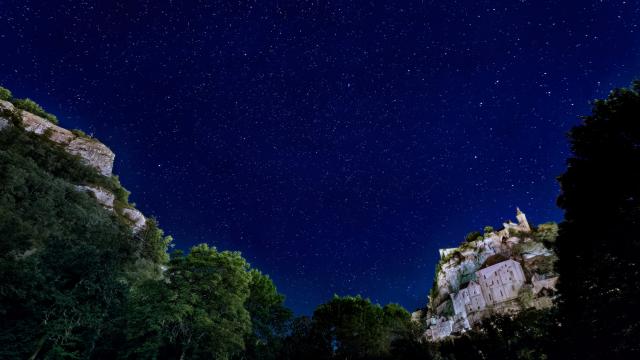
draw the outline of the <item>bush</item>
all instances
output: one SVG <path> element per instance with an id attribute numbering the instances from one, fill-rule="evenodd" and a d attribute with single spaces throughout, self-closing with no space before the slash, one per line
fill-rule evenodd
<path id="1" fill-rule="evenodd" d="M 34 101 L 28 98 L 23 99 L 18 99 L 14 100 L 13 104 L 18 108 L 27 111 L 44 118 L 55 124 L 59 124 L 56 116 L 52 114 L 48 113 L 38 104 Z"/>
<path id="2" fill-rule="evenodd" d="M 540 224 L 537 228 L 534 235 L 534 240 L 541 242 L 547 246 L 549 246 L 554 243 L 556 238 L 558 234 L 558 224 L 551 222 L 543 224 Z"/>
<path id="3" fill-rule="evenodd" d="M 0 100 L 11 101 L 12 99 L 12 95 L 11 91 L 1 86 L 0 87 Z"/>
<path id="4" fill-rule="evenodd" d="M 79 129 L 72 129 L 71 132 L 75 135 L 82 138 L 88 139 L 92 139 L 91 136 L 87 135 L 85 132 Z"/>
<path id="5" fill-rule="evenodd" d="M 472 231 L 465 236 L 465 242 L 470 242 L 480 239 L 478 238 L 482 239 L 482 235 L 480 232 L 476 231 Z"/>

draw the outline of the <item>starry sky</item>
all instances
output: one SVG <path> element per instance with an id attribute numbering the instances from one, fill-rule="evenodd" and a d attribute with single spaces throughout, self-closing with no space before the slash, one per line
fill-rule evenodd
<path id="1" fill-rule="evenodd" d="M 115 171 L 132 194 L 131 198 L 146 215 L 155 216 L 181 249 L 204 241 L 223 250 L 240 250 L 250 263 L 271 276 L 295 313 L 307 314 L 334 294 L 361 294 L 379 303 L 398 302 L 410 310 L 425 305 L 439 248 L 456 246 L 468 232 L 515 217 L 515 206 L 520 206 L 533 224 L 563 218 L 554 201 L 560 191 L 554 178 L 563 172 L 568 151 L 565 132 L 590 110 L 590 100 L 605 96 L 611 88 L 628 85 L 640 73 L 640 3 L 636 1 L 461 0 L 400 2 L 306 1 L 62 1 L 0 0 L 0 84 L 12 90 L 17 97 L 31 97 L 60 118 L 61 125 L 94 134 L 117 153 Z"/>

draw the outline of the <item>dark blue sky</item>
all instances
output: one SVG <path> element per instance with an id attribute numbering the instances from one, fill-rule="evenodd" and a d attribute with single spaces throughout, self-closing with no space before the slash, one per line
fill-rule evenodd
<path id="1" fill-rule="evenodd" d="M 13 90 L 16 96 L 33 98 L 61 119 L 61 125 L 91 132 L 117 153 L 115 170 L 141 210 L 156 217 L 180 248 L 205 241 L 222 249 L 240 250 L 253 265 L 270 274 L 294 311 L 305 314 L 334 294 L 361 294 L 381 303 L 398 302 L 411 310 L 425 303 L 439 247 L 458 245 L 466 232 L 513 218 L 519 205 L 533 223 L 562 219 L 554 202 L 559 190 L 554 178 L 563 171 L 567 150 L 565 132 L 590 110 L 589 100 L 605 96 L 612 87 L 628 85 L 640 72 L 640 4 L 636 1 L 478 1 L 425 1 L 388 4 L 313 1 L 227 3 L 202 1 L 22 1 L 0 0 L 0 84 Z"/>

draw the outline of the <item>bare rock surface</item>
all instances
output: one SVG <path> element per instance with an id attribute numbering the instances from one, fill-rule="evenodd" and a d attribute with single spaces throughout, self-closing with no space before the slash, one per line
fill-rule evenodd
<path id="1" fill-rule="evenodd" d="M 76 188 L 81 191 L 86 191 L 91 193 L 95 198 L 99 204 L 108 209 L 112 210 L 114 205 L 115 195 L 109 191 L 100 187 L 91 186 L 83 185 L 77 185 Z"/>
<path id="2" fill-rule="evenodd" d="M 138 210 L 134 208 L 126 208 L 122 210 L 123 215 L 129 219 L 132 223 L 133 231 L 136 233 L 142 230 L 146 225 L 146 219 L 142 213 Z"/>
<path id="3" fill-rule="evenodd" d="M 66 129 L 52 123 L 44 118 L 23 110 L 21 113 L 24 129 L 35 134 L 47 136 L 50 140 L 64 146 L 67 151 L 72 154 L 77 155 L 88 165 L 93 167 L 105 176 L 111 176 L 112 172 L 115 155 L 108 147 L 96 139 L 81 137 Z M 7 109 L 11 111 L 15 110 L 14 104 L 0 99 L 0 108 Z"/>
<path id="4" fill-rule="evenodd" d="M 4 100 L 0 100 L 0 108 L 2 109 L 6 109 L 12 111 L 16 108 L 14 106 L 13 104 L 9 102 Z"/>
<path id="5" fill-rule="evenodd" d="M 25 130 L 32 132 L 39 135 L 43 135 L 46 134 L 50 140 L 60 144 L 66 144 L 76 136 L 70 131 L 58 126 L 43 118 L 26 111 L 22 111 L 22 119 Z"/>
<path id="6" fill-rule="evenodd" d="M 97 140 L 84 138 L 80 137 L 76 137 L 68 144 L 66 148 L 69 153 L 78 155 L 89 165 L 97 169 L 103 176 L 110 176 L 112 172 L 113 164 L 116 155 L 106 146 Z"/>

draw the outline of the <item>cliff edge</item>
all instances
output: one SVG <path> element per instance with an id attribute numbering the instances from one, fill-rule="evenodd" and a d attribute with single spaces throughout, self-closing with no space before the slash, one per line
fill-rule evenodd
<path id="1" fill-rule="evenodd" d="M 5 112 L 11 113 L 13 118 L 19 120 L 19 125 L 26 131 L 40 136 L 51 141 L 61 147 L 68 153 L 79 157 L 82 163 L 96 170 L 100 176 L 107 178 L 100 182 L 116 185 L 110 187 L 99 184 L 76 184 L 76 190 L 89 192 L 101 206 L 117 213 L 129 223 L 134 232 L 138 232 L 145 228 L 147 221 L 145 216 L 127 202 L 128 192 L 120 187 L 119 183 L 112 173 L 115 155 L 111 149 L 97 139 L 88 136 L 77 130 L 68 130 L 40 116 L 18 108 L 8 101 L 0 100 L 0 113 Z M 0 130 L 12 125 L 12 121 L 6 117 L 0 116 Z M 115 193 L 125 193 L 119 196 Z M 123 198 L 121 202 L 117 200 Z"/>

